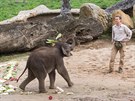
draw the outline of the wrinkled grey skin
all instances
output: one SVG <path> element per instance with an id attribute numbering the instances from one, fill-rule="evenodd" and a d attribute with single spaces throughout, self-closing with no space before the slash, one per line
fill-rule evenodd
<path id="1" fill-rule="evenodd" d="M 71 55 L 70 51 L 72 50 L 71 46 L 69 44 L 65 43 L 57 43 L 55 47 L 42 47 L 37 49 L 33 51 L 28 59 L 27 64 L 25 69 L 18 79 L 19 81 L 19 79 L 23 74 L 26 70 L 28 67 L 28 77 L 23 81 L 19 87 L 23 90 L 25 90 L 26 85 L 34 79 L 37 78 L 39 82 L 39 92 L 42 93 L 46 93 L 45 85 L 44 81 L 48 73 L 49 76 L 50 82 L 50 89 L 54 89 L 55 88 L 54 84 L 55 80 L 55 70 L 57 70 L 60 75 L 65 79 L 69 87 L 73 86 L 73 83 L 71 81 L 68 73 L 67 70 L 64 65 L 63 57 L 67 57 Z"/>

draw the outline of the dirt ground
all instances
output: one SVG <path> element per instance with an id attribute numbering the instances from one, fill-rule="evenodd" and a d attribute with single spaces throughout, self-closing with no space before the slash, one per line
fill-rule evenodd
<path id="1" fill-rule="evenodd" d="M 129 42 L 126 48 L 125 62 L 124 69 L 123 73 L 117 73 L 117 71 L 119 64 L 119 55 L 118 53 L 116 58 L 115 65 L 115 71 L 112 73 L 108 73 L 108 67 L 110 58 L 111 48 L 111 42 L 108 40 L 96 40 L 98 41 L 91 42 L 84 45 L 81 45 L 75 48 L 76 49 L 72 52 L 73 56 L 66 58 L 64 58 L 65 64 L 67 68 L 72 81 L 74 82 L 74 86 L 70 88 L 68 88 L 67 84 L 61 76 L 57 73 L 56 84 L 55 82 L 56 85 L 64 90 L 64 93 L 59 94 L 55 93 L 55 89 L 51 90 L 49 88 L 49 81 L 48 76 L 45 81 L 47 90 L 48 90 L 48 93 L 40 94 L 38 92 L 38 83 L 36 79 L 31 82 L 26 88 L 26 92 L 20 92 L 19 90 L 14 93 L 10 95 L 1 95 L 0 97 L 0 101 L 49 101 L 48 97 L 52 95 L 52 101 L 135 101 L 135 41 L 133 40 Z M 27 58 L 29 56 L 19 59 L 15 59 L 19 64 L 18 69 L 19 67 L 19 70 L 17 76 L 22 72 L 26 64 Z M 27 74 L 27 71 L 21 78 L 19 82 L 17 84 L 14 80 L 9 83 L 11 84 L 18 87 L 21 82 L 26 78 Z"/>

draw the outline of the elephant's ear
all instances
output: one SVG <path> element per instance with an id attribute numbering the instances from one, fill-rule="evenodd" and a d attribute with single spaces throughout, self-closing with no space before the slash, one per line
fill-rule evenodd
<path id="1" fill-rule="evenodd" d="M 68 54 L 66 50 L 65 51 L 64 47 L 61 47 L 62 49 L 63 54 L 66 56 L 68 56 Z"/>

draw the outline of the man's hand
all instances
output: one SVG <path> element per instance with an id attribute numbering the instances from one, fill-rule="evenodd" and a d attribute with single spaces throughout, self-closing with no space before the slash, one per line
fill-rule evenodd
<path id="1" fill-rule="evenodd" d="M 121 41 L 129 41 L 129 38 L 126 38 Z"/>

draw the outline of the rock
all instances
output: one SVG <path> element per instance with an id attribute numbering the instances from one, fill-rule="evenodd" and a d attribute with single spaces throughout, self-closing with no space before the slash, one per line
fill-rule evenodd
<path id="1" fill-rule="evenodd" d="M 114 17 L 117 16 L 121 16 L 122 18 L 122 23 L 126 25 L 130 28 L 134 28 L 133 22 L 129 15 L 125 14 L 123 11 L 119 10 L 115 10 L 112 14 L 113 23 L 114 25 Z"/>
<path id="2" fill-rule="evenodd" d="M 98 6 L 94 4 L 90 3 L 86 3 L 82 5 L 80 9 L 80 19 L 85 18 L 92 17 L 98 19 L 101 23 L 104 29 L 105 32 L 107 30 L 109 25 L 109 20 L 108 22 L 109 18 L 107 12 L 106 12 Z"/>
<path id="3" fill-rule="evenodd" d="M 135 25 L 135 4 L 133 7 L 133 13 L 134 23 Z"/>

